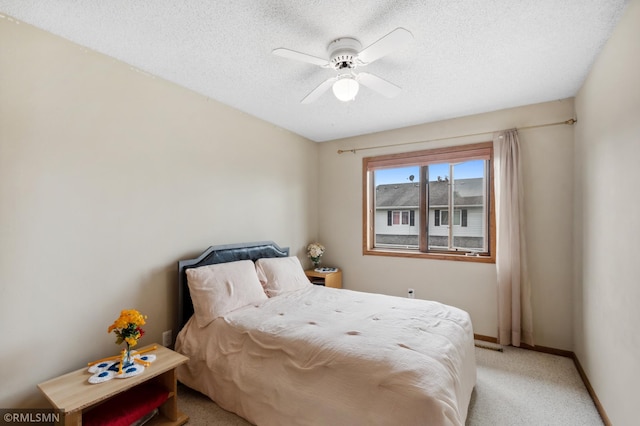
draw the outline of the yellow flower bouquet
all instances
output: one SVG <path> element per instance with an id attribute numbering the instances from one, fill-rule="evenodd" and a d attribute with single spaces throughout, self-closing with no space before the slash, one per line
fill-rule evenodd
<path id="1" fill-rule="evenodd" d="M 129 310 L 122 310 L 119 317 L 108 329 L 108 333 L 115 332 L 117 337 L 116 344 L 120 344 L 126 342 L 128 348 L 136 346 L 139 339 L 144 335 L 144 330 L 140 327 L 145 324 L 145 320 L 147 317 L 134 309 Z"/>

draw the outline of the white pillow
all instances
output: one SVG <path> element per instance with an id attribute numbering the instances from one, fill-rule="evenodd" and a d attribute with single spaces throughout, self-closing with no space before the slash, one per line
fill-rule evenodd
<path id="1" fill-rule="evenodd" d="M 199 327 L 204 327 L 217 318 L 241 307 L 268 299 L 267 298 L 256 274 L 255 266 L 251 260 L 242 260 L 233 262 L 223 263 L 187 269 L 186 273 L 196 321 Z"/>
<path id="2" fill-rule="evenodd" d="M 262 258 L 256 261 L 256 268 L 259 279 L 267 295 L 271 297 L 303 288 L 311 284 L 308 278 L 305 274 L 298 258 L 294 256 L 289 257 L 271 258 Z"/>

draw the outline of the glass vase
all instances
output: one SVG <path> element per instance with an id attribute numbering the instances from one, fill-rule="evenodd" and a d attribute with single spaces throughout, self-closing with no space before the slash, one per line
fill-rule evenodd
<path id="1" fill-rule="evenodd" d="M 129 344 L 130 343 L 126 343 L 126 346 L 124 350 L 125 351 L 124 356 L 122 360 L 122 368 L 126 368 L 134 364 L 133 357 L 131 353 L 131 348 Z"/>

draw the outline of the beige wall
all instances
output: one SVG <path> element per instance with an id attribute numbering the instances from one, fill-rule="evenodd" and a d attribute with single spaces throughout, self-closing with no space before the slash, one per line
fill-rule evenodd
<path id="1" fill-rule="evenodd" d="M 320 146 L 319 233 L 327 249 L 325 263 L 338 265 L 344 269 L 344 283 L 346 288 L 406 297 L 408 287 L 414 288 L 418 298 L 432 299 L 463 308 L 471 314 L 476 334 L 497 337 L 496 278 L 495 265 L 464 262 L 398 258 L 362 255 L 362 157 L 491 140 L 490 131 L 566 120 L 574 116 L 573 103 L 570 99 L 461 118 L 324 143 Z M 572 339 L 571 315 L 572 281 L 572 228 L 573 130 L 572 126 L 562 125 L 521 131 L 522 155 L 526 192 L 525 196 L 529 261 L 533 291 L 534 334 L 537 344 L 571 351 Z M 485 132 L 489 135 L 426 143 L 337 154 L 337 150 L 386 145 Z"/>
<path id="2" fill-rule="evenodd" d="M 169 83 L 134 70 L 127 65 L 28 26 L 0 18 L 0 337 L 0 407 L 47 406 L 35 384 L 117 351 L 114 335 L 107 335 L 107 328 L 124 308 L 137 308 L 148 316 L 147 334 L 140 343 L 161 342 L 161 332 L 174 327 L 176 261 L 204 250 L 208 245 L 272 239 L 304 259 L 304 246 L 316 236 L 317 144 Z"/>
<path id="3" fill-rule="evenodd" d="M 574 349 L 612 423 L 616 425 L 629 425 L 638 423 L 638 385 L 640 381 L 640 334 L 637 329 L 640 319 L 640 278 L 638 264 L 640 257 L 640 90 L 640 1 L 633 0 L 596 62 L 576 98 L 576 109 L 579 119 L 576 129 L 575 148 L 576 166 L 575 170 L 576 190 L 575 215 L 576 279 L 575 340 Z"/>
<path id="4" fill-rule="evenodd" d="M 417 297 L 440 300 L 470 311 L 477 334 L 496 336 L 495 265 L 361 256 L 361 169 L 363 156 L 489 140 L 475 137 L 337 155 L 336 150 L 401 143 L 564 120 L 574 115 L 573 100 L 546 103 L 317 144 L 31 27 L 0 18 L 0 336 L 0 407 L 45 406 L 35 384 L 117 350 L 106 330 L 122 308 L 134 306 L 150 316 L 145 342 L 159 341 L 162 330 L 175 327 L 175 261 L 196 254 L 210 244 L 273 239 L 303 258 L 305 244 L 318 237 L 327 247 L 324 263 L 343 267 L 345 288 L 405 296 L 407 287 L 415 288 Z M 560 126 L 521 131 L 526 191 L 527 234 L 533 289 L 534 336 L 539 345 L 575 351 L 613 424 L 632 424 L 636 417 L 630 399 L 639 380 L 640 337 L 633 327 L 640 322 L 637 268 L 640 207 L 638 196 L 639 123 L 640 2 L 633 1 L 574 102 L 579 121 L 576 127 Z"/>

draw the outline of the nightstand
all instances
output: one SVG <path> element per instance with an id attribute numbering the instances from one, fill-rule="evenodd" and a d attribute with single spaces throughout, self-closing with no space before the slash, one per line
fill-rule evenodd
<path id="1" fill-rule="evenodd" d="M 308 277 L 313 284 L 318 285 L 335 288 L 342 288 L 342 272 L 339 268 L 336 272 L 321 273 L 311 269 L 305 271 L 306 276 Z"/>
<path id="2" fill-rule="evenodd" d="M 91 384 L 87 380 L 91 376 L 86 367 L 39 384 L 38 387 L 54 407 L 64 412 L 64 425 L 83 425 L 83 416 L 90 418 L 92 414 L 98 413 L 101 421 L 112 412 L 134 410 L 141 399 L 145 397 L 153 398 L 160 394 L 167 399 L 158 406 L 159 414 L 150 420 L 149 425 L 169 425 L 173 426 L 182 425 L 188 421 L 188 416 L 178 410 L 177 401 L 177 392 L 176 367 L 188 361 L 187 357 L 157 344 L 157 349 L 149 353 L 156 355 L 156 360 L 140 374 L 132 377 L 121 379 L 117 378 L 98 384 Z M 114 405 L 111 410 L 109 404 Z M 91 413 L 92 408 L 97 411 Z"/>

